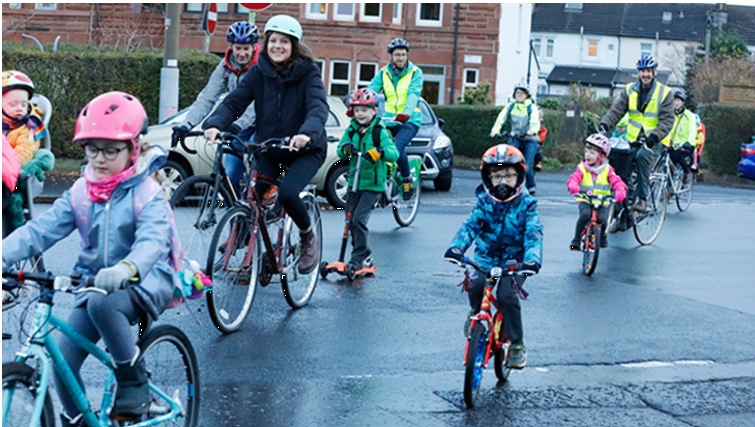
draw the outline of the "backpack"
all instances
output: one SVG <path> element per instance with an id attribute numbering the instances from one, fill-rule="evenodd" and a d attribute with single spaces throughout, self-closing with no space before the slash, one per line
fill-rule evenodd
<path id="1" fill-rule="evenodd" d="M 205 291 L 193 292 L 187 295 L 182 282 L 184 267 L 191 268 L 186 261 L 175 223 L 172 209 L 169 209 L 170 215 L 170 226 L 169 230 L 170 248 L 168 259 L 168 263 L 175 273 L 173 277 L 174 295 L 167 308 L 179 307 L 186 298 L 194 299 L 204 295 Z M 86 180 L 82 178 L 76 181 L 70 190 L 71 196 L 71 204 L 74 214 L 76 227 L 80 230 L 84 230 L 88 220 L 88 212 L 92 202 L 88 197 L 86 191 Z M 149 177 L 133 188 L 134 193 L 132 199 L 133 220 L 135 222 L 144 207 L 163 191 L 160 185 L 153 178 Z M 87 239 L 86 235 L 81 233 L 82 241 Z M 84 244 L 88 244 L 85 240 Z"/>

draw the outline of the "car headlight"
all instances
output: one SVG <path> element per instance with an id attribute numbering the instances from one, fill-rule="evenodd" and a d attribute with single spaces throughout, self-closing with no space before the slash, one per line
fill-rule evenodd
<path id="1" fill-rule="evenodd" d="M 447 147 L 451 146 L 451 141 L 449 137 L 444 134 L 441 134 L 435 141 L 433 145 L 433 149 L 437 151 Z"/>

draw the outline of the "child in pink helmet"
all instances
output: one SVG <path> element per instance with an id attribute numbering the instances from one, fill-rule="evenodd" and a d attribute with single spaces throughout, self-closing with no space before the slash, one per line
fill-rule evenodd
<path id="1" fill-rule="evenodd" d="M 142 146 L 141 137 L 147 130 L 148 120 L 146 112 L 137 98 L 122 92 L 109 92 L 95 98 L 84 107 L 77 120 L 74 140 L 83 146 L 89 161 L 83 176 L 55 202 L 52 208 L 3 239 L 3 267 L 43 252 L 78 228 L 82 241 L 82 250 L 73 270 L 94 277 L 94 286 L 105 292 L 84 292 L 78 295 L 68 321 L 73 328 L 93 342 L 104 341 L 114 363 L 118 386 L 111 415 L 129 417 L 146 413 L 150 399 L 147 374 L 130 326 L 146 315 L 155 320 L 165 309 L 173 296 L 176 260 L 175 228 L 172 212 L 160 186 L 150 175 L 166 162 L 167 154 L 163 148 Z M 57 389 L 63 408 L 61 418 L 63 426 L 83 425 L 80 413 L 56 372 Z M 59 342 L 62 353 L 81 384 L 80 368 L 88 354 L 63 335 Z"/>
<path id="2" fill-rule="evenodd" d="M 585 157 L 578 166 L 576 171 L 566 183 L 570 194 L 577 195 L 581 193 L 593 195 L 610 195 L 612 188 L 615 193 L 615 201 L 620 204 L 626 197 L 627 187 L 608 162 L 608 157 L 611 150 L 611 143 L 609 139 L 597 133 L 588 137 L 585 142 Z M 575 235 L 570 244 L 570 250 L 580 250 L 580 236 L 592 214 L 592 210 L 585 197 L 577 196 L 580 215 L 576 226 Z M 608 215 L 608 201 L 602 206 L 598 210 L 598 221 L 601 225 L 601 240 L 600 245 L 603 249 L 608 246 L 606 230 L 606 222 Z"/>

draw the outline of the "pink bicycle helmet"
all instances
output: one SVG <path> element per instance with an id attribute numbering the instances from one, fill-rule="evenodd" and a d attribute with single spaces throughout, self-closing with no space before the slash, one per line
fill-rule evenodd
<path id="1" fill-rule="evenodd" d="M 89 102 L 82 110 L 78 117 L 73 141 L 82 144 L 91 139 L 100 139 L 121 140 L 134 142 L 139 136 L 147 133 L 148 125 L 148 119 L 145 109 L 137 98 L 124 92 L 114 91 L 100 95 Z"/>
<path id="2" fill-rule="evenodd" d="M 611 149 L 611 144 L 610 140 L 606 137 L 598 133 L 594 133 L 596 134 L 591 135 L 586 139 L 585 143 L 588 144 L 594 145 L 608 157 L 610 153 Z"/>

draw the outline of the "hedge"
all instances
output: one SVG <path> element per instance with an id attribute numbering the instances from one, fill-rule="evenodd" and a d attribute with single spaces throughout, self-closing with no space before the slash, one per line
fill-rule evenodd
<path id="1" fill-rule="evenodd" d="M 471 157 L 481 157 L 485 150 L 491 146 L 500 142 L 489 137 L 490 131 L 498 115 L 503 107 L 499 106 L 484 106 L 455 105 L 451 106 L 433 106 L 434 113 L 445 122 L 443 130 L 453 142 L 455 154 Z M 545 126 L 549 132 L 543 147 L 545 156 L 552 156 L 556 151 L 560 131 L 564 123 L 564 113 L 551 110 L 543 110 Z M 504 127 L 504 131 L 511 130 L 508 122 Z"/>
<path id="2" fill-rule="evenodd" d="M 3 70 L 18 70 L 24 72 L 33 80 L 37 92 L 49 98 L 53 106 L 53 113 L 49 127 L 53 151 L 57 157 L 83 157 L 83 150 L 71 141 L 75 130 L 75 123 L 79 113 L 89 100 L 105 92 L 116 90 L 131 93 L 141 100 L 148 114 L 151 124 L 155 124 L 158 118 L 160 91 L 160 75 L 163 59 L 162 54 L 144 53 L 45 52 L 26 50 L 6 50 L 4 45 L 2 56 Z M 180 108 L 188 107 L 204 87 L 218 62 L 218 56 L 196 52 L 185 52 L 179 56 L 180 69 L 179 100 Z"/>
<path id="3" fill-rule="evenodd" d="M 755 133 L 755 107 L 713 103 L 704 107 L 701 119 L 706 127 L 706 141 L 703 156 L 709 164 L 711 171 L 718 173 L 737 174 L 738 169 L 737 165 L 741 158 L 741 144 L 750 142 Z"/>

